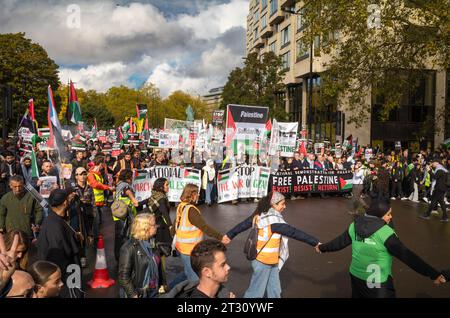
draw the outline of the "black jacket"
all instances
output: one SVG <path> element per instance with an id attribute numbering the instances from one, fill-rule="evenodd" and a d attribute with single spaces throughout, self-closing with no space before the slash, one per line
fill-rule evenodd
<path id="1" fill-rule="evenodd" d="M 75 264 L 80 265 L 79 251 L 79 247 L 74 230 L 72 230 L 65 220 L 50 209 L 48 217 L 43 222 L 37 241 L 37 247 L 38 259 L 52 262 L 56 264 L 61 268 L 62 276 L 65 280 L 67 274 L 66 269 L 70 264 Z"/>
<path id="2" fill-rule="evenodd" d="M 142 286 L 148 266 L 153 262 L 147 255 L 137 240 L 132 238 L 122 245 L 120 252 L 119 262 L 118 281 L 128 298 L 131 298 L 137 295 L 142 298 L 143 293 Z M 158 268 L 158 283 L 152 291 L 157 294 L 160 286 L 164 284 L 161 263 L 159 255 L 157 253 L 156 248 L 153 251 Z"/>
<path id="3" fill-rule="evenodd" d="M 448 191 L 447 190 L 446 182 L 447 174 L 444 170 L 440 170 L 440 169 L 435 172 L 431 172 L 431 180 L 436 180 L 436 183 L 434 189 L 437 191 L 444 192 Z"/>
<path id="4" fill-rule="evenodd" d="M 397 258 L 419 274 L 426 276 L 434 280 L 440 275 L 440 273 L 407 248 L 398 238 L 396 234 L 392 234 L 385 242 L 384 244 L 389 253 Z M 373 234 L 386 224 L 381 218 L 366 215 L 356 218 L 355 222 L 355 228 L 356 236 L 362 239 L 370 237 Z M 331 252 L 340 250 L 352 244 L 352 241 L 347 229 L 345 232 L 330 242 L 320 245 L 319 248 L 321 252 Z"/>
<path id="5" fill-rule="evenodd" d="M 194 295 L 199 282 L 191 282 L 187 280 L 180 283 L 173 288 L 166 294 L 159 297 L 162 298 L 199 298 Z M 217 298 L 230 298 L 230 291 L 224 286 L 222 284 L 217 293 Z"/>

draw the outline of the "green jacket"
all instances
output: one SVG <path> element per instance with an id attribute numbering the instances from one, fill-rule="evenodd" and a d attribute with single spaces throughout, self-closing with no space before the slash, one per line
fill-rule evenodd
<path id="1" fill-rule="evenodd" d="M 0 201 L 0 228 L 8 232 L 12 230 L 21 230 L 32 238 L 33 234 L 31 228 L 31 224 L 40 225 L 43 220 L 42 207 L 27 191 L 20 200 L 10 191 L 3 196 Z"/>

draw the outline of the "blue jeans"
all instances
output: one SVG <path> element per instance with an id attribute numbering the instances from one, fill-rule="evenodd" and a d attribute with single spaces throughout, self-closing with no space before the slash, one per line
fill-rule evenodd
<path id="1" fill-rule="evenodd" d="M 208 182 L 207 185 L 205 193 L 206 197 L 205 202 L 207 204 L 211 204 L 212 202 L 212 197 L 211 197 L 214 185 L 214 183 L 212 183 Z"/>
<path id="2" fill-rule="evenodd" d="M 245 293 L 244 298 L 263 298 L 266 293 L 268 298 L 281 298 L 281 288 L 279 276 L 279 272 L 278 265 L 267 265 L 262 263 L 255 259 L 252 263 L 253 273 L 251 279 L 250 285 Z"/>
<path id="3" fill-rule="evenodd" d="M 180 256 L 183 263 L 184 269 L 184 273 L 187 278 L 190 282 L 195 282 L 199 280 L 199 278 L 195 272 L 193 270 L 191 266 L 190 259 L 190 255 L 185 255 L 180 253 Z"/>

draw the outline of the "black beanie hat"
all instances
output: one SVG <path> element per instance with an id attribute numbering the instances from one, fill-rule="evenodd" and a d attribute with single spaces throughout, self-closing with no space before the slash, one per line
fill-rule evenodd
<path id="1" fill-rule="evenodd" d="M 64 202 L 67 198 L 69 194 L 69 191 L 61 189 L 56 189 L 52 190 L 48 199 L 48 202 L 51 207 L 57 207 L 64 203 Z"/>
<path id="2" fill-rule="evenodd" d="M 369 215 L 381 218 L 389 211 L 391 207 L 389 198 L 379 195 L 372 199 L 368 208 L 366 212 Z"/>

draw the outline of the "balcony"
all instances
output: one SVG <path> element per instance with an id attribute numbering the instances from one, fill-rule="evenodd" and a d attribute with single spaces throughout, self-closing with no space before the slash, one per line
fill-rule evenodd
<path id="1" fill-rule="evenodd" d="M 273 30 L 268 24 L 261 32 L 261 38 L 266 39 L 266 38 L 270 38 L 273 34 Z"/>
<path id="2" fill-rule="evenodd" d="M 294 0 L 280 0 L 280 4 L 281 8 L 295 7 L 296 1 Z"/>
<path id="3" fill-rule="evenodd" d="M 265 41 L 260 37 L 256 39 L 253 44 L 253 48 L 260 48 L 264 47 L 265 43 L 264 43 Z"/>
<path id="4" fill-rule="evenodd" d="M 283 20 L 284 22 L 285 17 L 285 13 L 283 11 L 279 10 L 278 10 L 272 14 L 269 19 L 269 25 L 273 25 L 280 24 Z"/>

